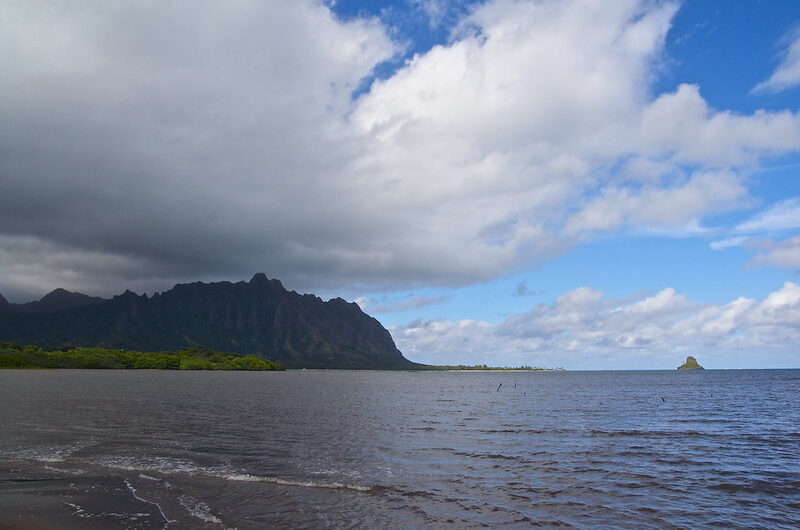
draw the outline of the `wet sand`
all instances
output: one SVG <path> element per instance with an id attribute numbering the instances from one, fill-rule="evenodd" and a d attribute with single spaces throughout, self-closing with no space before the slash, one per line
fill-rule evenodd
<path id="1" fill-rule="evenodd" d="M 162 528 L 166 522 L 156 505 L 137 498 L 124 479 L 116 477 L 61 477 L 21 478 L 12 473 L 3 473 L 0 477 L 0 529 L 139 529 Z"/>

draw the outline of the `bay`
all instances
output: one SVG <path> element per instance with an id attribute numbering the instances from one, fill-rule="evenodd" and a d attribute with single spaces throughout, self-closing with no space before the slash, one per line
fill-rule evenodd
<path id="1" fill-rule="evenodd" d="M 121 528 L 266 528 L 273 527 L 342 528 L 517 527 L 544 526 L 794 528 L 800 524 L 800 370 L 553 372 L 389 372 L 361 371 L 210 372 L 65 370 L 0 370 L 0 527 Z"/>

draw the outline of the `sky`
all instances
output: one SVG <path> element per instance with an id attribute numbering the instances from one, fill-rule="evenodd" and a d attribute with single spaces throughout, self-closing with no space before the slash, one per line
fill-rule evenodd
<path id="1" fill-rule="evenodd" d="M 800 367 L 800 4 L 792 0 L 757 1 L 433 0 L 356 1 L 280 0 L 74 1 L 11 0 L 0 3 L 0 291 L 11 302 L 31 301 L 58 287 L 97 296 L 113 296 L 127 289 L 151 294 L 188 281 L 247 280 L 258 271 L 299 292 L 351 299 L 386 326 L 405 357 L 421 363 L 556 366 L 572 369 L 673 369 L 692 353 L 707 368 Z"/>

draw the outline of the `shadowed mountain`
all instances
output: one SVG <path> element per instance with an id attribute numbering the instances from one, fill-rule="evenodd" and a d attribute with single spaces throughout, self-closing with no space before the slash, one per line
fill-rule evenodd
<path id="1" fill-rule="evenodd" d="M 248 282 L 228 282 L 179 284 L 169 291 L 149 297 L 128 291 L 111 299 L 60 310 L 44 310 L 42 304 L 37 312 L 9 310 L 17 304 L 0 305 L 0 340 L 51 347 L 66 345 L 132 349 L 143 351 L 177 350 L 184 347 L 201 346 L 221 351 L 258 355 L 267 359 L 281 361 L 289 368 L 348 368 L 355 369 L 412 368 L 417 365 L 405 359 L 395 345 L 389 333 L 378 321 L 362 312 L 358 305 L 338 298 L 325 302 L 318 297 L 286 290 L 278 280 L 268 280 L 262 272 Z"/>
<path id="2" fill-rule="evenodd" d="M 10 304 L 0 294 L 0 311 L 4 311 L 20 313 L 44 313 L 53 312 L 76 308 L 106 302 L 103 298 L 89 296 L 79 293 L 71 292 L 64 289 L 58 288 L 47 294 L 38 301 L 21 304 Z"/>

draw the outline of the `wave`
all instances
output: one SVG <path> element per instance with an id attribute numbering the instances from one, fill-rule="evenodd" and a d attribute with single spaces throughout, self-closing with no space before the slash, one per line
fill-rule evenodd
<path id="1" fill-rule="evenodd" d="M 64 463 L 80 450 L 96 444 L 94 441 L 79 441 L 74 443 L 64 444 L 48 445 L 14 449 L 0 452 L 1 457 L 14 459 L 35 461 L 45 463 Z"/>
<path id="2" fill-rule="evenodd" d="M 788 480 L 782 483 L 776 483 L 765 480 L 747 480 L 739 482 L 723 482 L 716 484 L 711 484 L 709 488 L 729 493 L 740 493 L 776 495 L 787 494 L 795 495 L 800 487 L 800 480 Z"/>
<path id="3" fill-rule="evenodd" d="M 223 524 L 221 519 L 213 514 L 209 506 L 205 503 L 187 495 L 181 495 L 178 499 L 180 503 L 187 511 L 190 515 L 207 523 L 210 523 L 222 525 Z"/>
<path id="4" fill-rule="evenodd" d="M 519 428 L 482 429 L 477 432 L 484 434 L 537 434 L 556 435 L 573 434 L 577 431 L 570 429 L 557 428 L 547 429 L 540 429 L 525 427 L 521 427 Z"/>
<path id="5" fill-rule="evenodd" d="M 524 461 L 523 457 L 517 456 L 507 455 L 499 453 L 477 452 L 471 452 L 455 451 L 454 454 L 461 456 L 465 456 L 471 458 L 502 460 L 520 461 Z"/>
<path id="6" fill-rule="evenodd" d="M 696 431 L 676 431 L 654 430 L 642 430 L 638 429 L 624 430 L 617 430 L 607 431 L 605 430 L 591 429 L 590 434 L 597 437 L 637 437 L 635 438 L 668 437 L 690 438 L 697 437 L 713 437 L 717 435 L 713 433 L 707 433 Z"/>
<path id="7" fill-rule="evenodd" d="M 159 503 L 145 499 L 138 495 L 137 491 L 129 480 L 125 478 L 124 482 L 126 486 L 134 498 L 144 503 L 154 505 L 158 510 L 165 522 L 165 527 L 171 523 L 177 522 L 177 521 L 169 519 L 166 515 L 162 507 Z"/>
<path id="8" fill-rule="evenodd" d="M 97 462 L 106 468 L 137 472 L 141 478 L 152 480 L 159 480 L 141 473 L 181 474 L 239 482 L 255 482 L 297 487 L 324 489 L 349 490 L 363 492 L 370 492 L 377 491 L 381 487 L 372 485 L 368 486 L 338 482 L 328 482 L 285 478 L 281 477 L 265 476 L 222 468 L 211 468 L 199 466 L 184 460 L 160 459 L 152 463 L 136 463 L 124 458 L 124 460 Z"/>
<path id="9" fill-rule="evenodd" d="M 285 478 L 261 476 L 244 473 L 220 474 L 214 473 L 213 476 L 227 480 L 239 482 L 259 482 L 290 486 L 312 488 L 327 489 L 350 490 L 364 492 L 370 492 L 377 491 L 382 488 L 379 486 L 368 486 L 349 484 L 338 482 L 324 482 L 284 479 Z"/>
<path id="10" fill-rule="evenodd" d="M 79 448 L 79 444 L 74 444 L 69 446 L 39 450 L 30 450 L 20 451 L 14 454 L 16 458 L 44 464 L 43 468 L 53 472 L 84 475 L 90 472 L 86 468 L 99 467 L 104 469 L 135 473 L 139 478 L 150 482 L 164 480 L 153 475 L 184 475 L 217 479 L 235 482 L 255 482 L 294 487 L 353 491 L 362 492 L 376 492 L 386 488 L 376 485 L 363 485 L 334 481 L 330 482 L 258 475 L 225 467 L 205 467 L 184 459 L 162 458 L 138 459 L 131 457 L 108 456 L 98 459 L 66 459 Z M 52 467 L 53 462 L 63 465 L 80 466 L 80 469 L 66 469 Z M 128 488 L 134 496 L 138 498 L 135 490 L 130 482 L 125 479 Z M 167 486 L 172 487 L 169 483 L 164 481 Z M 202 508 L 198 505 L 198 511 Z M 141 499 L 145 502 L 152 502 Z"/>

